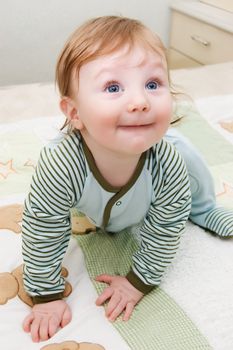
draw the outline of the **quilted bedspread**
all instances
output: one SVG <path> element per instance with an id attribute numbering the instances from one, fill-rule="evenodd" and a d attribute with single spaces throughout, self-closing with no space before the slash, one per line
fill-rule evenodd
<path id="1" fill-rule="evenodd" d="M 21 324 L 30 307 L 23 301 L 19 289 L 19 280 L 11 273 L 22 264 L 21 247 L 21 225 L 22 205 L 30 184 L 30 180 L 35 168 L 41 147 L 55 136 L 64 119 L 60 114 L 41 117 L 37 115 L 19 119 L 8 117 L 4 118 L 0 125 L 0 344 L 0 349 L 15 350 L 19 346 L 30 350 L 49 349 L 50 344 L 60 344 L 66 341 L 70 341 L 66 349 L 144 350 L 197 349 L 233 350 L 233 300 L 232 296 L 233 284 L 233 240 L 221 240 L 189 222 L 181 243 L 180 249 L 173 263 L 168 269 L 160 288 L 147 296 L 143 302 L 136 309 L 134 317 L 126 324 L 119 319 L 113 324 L 108 322 L 104 315 L 104 308 L 95 306 L 95 300 L 102 286 L 93 282 L 93 277 L 104 269 L 111 272 L 123 273 L 130 262 L 128 258 L 137 245 L 128 232 L 115 238 L 115 244 L 111 247 L 112 243 L 102 235 L 92 234 L 72 238 L 63 263 L 68 272 L 67 281 L 72 285 L 72 292 L 66 299 L 73 311 L 73 321 L 47 342 L 36 344 L 32 342 L 29 335 L 23 332 Z M 192 141 L 204 156 L 213 175 L 218 203 L 233 209 L 233 95 L 228 95 L 200 98 L 196 99 L 196 105 L 184 102 L 180 103 L 175 113 L 181 118 L 174 126 Z M 110 259 L 101 253 L 103 245 L 109 253 Z M 121 256 L 115 253 L 124 247 Z M 42 86 L 41 89 L 49 89 Z"/>

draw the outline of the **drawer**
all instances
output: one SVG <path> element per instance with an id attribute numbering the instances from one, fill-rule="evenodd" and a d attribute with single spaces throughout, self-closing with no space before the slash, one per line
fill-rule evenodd
<path id="1" fill-rule="evenodd" d="M 198 62 L 188 57 L 173 49 L 169 49 L 168 52 L 168 63 L 169 69 L 174 69 L 187 68 L 200 66 L 202 65 Z"/>
<path id="2" fill-rule="evenodd" d="M 209 5 L 215 6 L 219 8 L 223 9 L 230 12 L 233 12 L 233 1 L 231 0 L 202 0 L 200 1 Z"/>
<path id="3" fill-rule="evenodd" d="M 203 64 L 211 64 L 224 62 L 233 60 L 233 34 L 230 33 L 193 18 L 187 15 L 184 15 L 176 11 L 173 11 L 172 18 L 170 47 L 182 53 Z"/>

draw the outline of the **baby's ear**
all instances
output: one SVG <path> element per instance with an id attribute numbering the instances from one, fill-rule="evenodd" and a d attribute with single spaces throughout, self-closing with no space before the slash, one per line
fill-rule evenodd
<path id="1" fill-rule="evenodd" d="M 83 128 L 83 124 L 79 116 L 78 109 L 75 102 L 72 98 L 68 97 L 64 96 L 66 97 L 62 97 L 60 103 L 60 108 L 67 118 L 72 125 L 74 129 L 76 129 L 80 130 Z"/>

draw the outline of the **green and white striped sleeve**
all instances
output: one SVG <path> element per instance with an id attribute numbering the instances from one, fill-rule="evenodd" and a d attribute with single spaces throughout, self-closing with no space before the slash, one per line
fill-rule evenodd
<path id="1" fill-rule="evenodd" d="M 25 201 L 25 208 L 23 217 L 22 234 L 22 245 L 24 264 L 24 286 L 29 295 L 31 295 L 35 303 L 60 299 L 64 288 L 64 280 L 61 274 L 61 264 L 69 242 L 71 229 L 70 218 L 70 208 L 74 206 L 81 191 L 83 181 L 83 171 L 80 171 L 79 161 L 74 143 L 71 139 L 63 143 L 61 147 L 52 148 L 46 147 L 42 150 L 36 171 L 33 177 L 31 185 L 30 192 Z"/>
<path id="2" fill-rule="evenodd" d="M 189 179 L 184 161 L 174 147 L 165 141 L 159 143 L 150 156 L 157 161 L 153 165 L 152 173 L 153 177 L 154 199 L 146 216 L 140 231 L 141 239 L 140 249 L 133 256 L 133 263 L 131 271 L 128 273 L 127 278 L 136 288 L 146 294 L 160 284 L 161 280 L 166 268 L 172 261 L 179 246 L 181 234 L 183 233 L 187 219 L 188 219 L 191 207 L 191 197 Z"/>

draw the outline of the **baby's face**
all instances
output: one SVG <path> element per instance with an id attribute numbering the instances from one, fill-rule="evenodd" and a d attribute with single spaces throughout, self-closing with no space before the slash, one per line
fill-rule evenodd
<path id="1" fill-rule="evenodd" d="M 111 54 L 98 58 L 83 65 L 80 70 L 79 75 L 79 81 L 73 81 L 74 100 L 77 110 L 77 116 L 79 119 L 79 128 L 88 145 L 96 146 L 100 149 L 114 152 L 118 154 L 131 155 L 140 154 L 151 147 L 154 144 L 160 141 L 169 126 L 172 107 L 172 101 L 169 86 L 166 62 L 164 57 L 159 54 L 143 48 L 139 46 L 136 46 L 128 52 L 125 48 Z"/>

